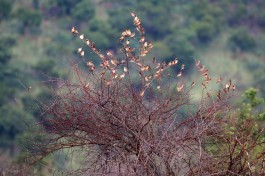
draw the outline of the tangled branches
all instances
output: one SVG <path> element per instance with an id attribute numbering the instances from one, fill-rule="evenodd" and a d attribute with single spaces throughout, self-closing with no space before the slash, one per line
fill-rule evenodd
<path id="1" fill-rule="evenodd" d="M 227 101 L 235 87 L 230 80 L 225 86 L 215 93 L 208 88 L 211 78 L 206 68 L 201 65 L 200 61 L 196 61 L 196 67 L 204 80 L 200 83 L 194 81 L 189 83 L 182 80 L 182 72 L 186 66 L 181 64 L 178 75 L 171 76 L 168 68 L 178 66 L 178 59 L 165 63 L 157 62 L 155 58 L 150 60 L 146 58 L 153 45 L 145 40 L 144 29 L 140 20 L 135 13 L 131 13 L 136 29 L 135 33 L 126 28 L 119 40 L 122 45 L 121 51 L 122 55 L 120 59 L 111 51 L 104 53 L 98 49 L 95 44 L 78 31 L 74 26 L 71 33 L 78 36 L 90 50 L 96 54 L 102 62 L 97 66 L 90 60 L 86 59 L 86 53 L 81 47 L 77 51 L 83 60 L 80 64 L 74 63 L 73 68 L 76 75 L 76 81 L 61 81 L 59 88 L 55 90 L 53 100 L 50 106 L 42 108 L 45 116 L 43 123 L 45 135 L 41 138 L 39 143 L 35 143 L 30 149 L 33 156 L 31 161 L 35 162 L 59 150 L 80 148 L 85 161 L 82 165 L 82 169 L 76 171 L 88 175 L 206 175 L 215 174 L 220 175 L 233 172 L 221 172 L 227 169 L 220 165 L 216 167 L 216 157 L 206 149 L 211 139 L 216 139 L 224 134 L 223 124 L 226 123 L 225 119 L 228 109 Z M 191 90 L 195 84 L 201 84 L 204 93 L 201 102 L 197 105 L 192 101 Z M 139 42 L 138 48 L 133 47 L 130 40 Z M 87 65 L 88 70 L 79 69 L 82 65 Z M 222 84 L 221 77 L 214 84 Z M 217 142 L 212 140 L 212 144 Z"/>

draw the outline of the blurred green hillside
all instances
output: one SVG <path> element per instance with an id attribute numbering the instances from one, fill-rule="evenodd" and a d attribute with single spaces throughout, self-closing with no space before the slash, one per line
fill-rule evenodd
<path id="1" fill-rule="evenodd" d="M 22 149 L 28 144 L 24 137 L 32 134 L 27 129 L 36 122 L 41 122 L 43 113 L 39 107 L 42 103 L 50 100 L 49 88 L 57 86 L 45 81 L 57 78 L 71 78 L 71 61 L 78 61 L 77 48 L 82 46 L 81 42 L 73 38 L 70 32 L 71 27 L 75 26 L 91 40 L 95 42 L 96 46 L 102 50 L 111 50 L 117 54 L 119 45 L 118 39 L 122 31 L 127 28 L 134 29 L 132 20 L 130 16 L 130 11 L 135 11 L 141 19 L 149 40 L 154 43 L 154 49 L 149 58 L 155 57 L 161 61 L 169 61 L 178 58 L 181 64 L 185 64 L 187 69 L 185 74 L 188 78 L 198 74 L 194 68 L 194 60 L 199 59 L 209 70 L 214 78 L 220 76 L 230 78 L 235 82 L 239 94 L 251 86 L 259 89 L 263 97 L 265 96 L 265 0 L 259 0 L 195 0 L 191 1 L 179 0 L 149 0 L 145 1 L 139 0 L 114 0 L 110 1 L 102 0 L 0 0 L 0 102 L 0 172 L 10 163 L 14 161 L 20 164 L 24 162 Z M 97 58 L 92 54 L 90 59 L 96 62 Z M 55 167 L 66 167 L 59 165 Z M 177 71 L 172 69 L 172 73 Z"/>

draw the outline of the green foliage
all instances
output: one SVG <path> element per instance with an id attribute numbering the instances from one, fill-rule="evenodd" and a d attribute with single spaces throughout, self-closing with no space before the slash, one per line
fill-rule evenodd
<path id="1" fill-rule="evenodd" d="M 35 29 L 40 27 L 42 20 L 42 16 L 40 12 L 35 10 L 30 10 L 26 8 L 20 8 L 15 12 L 14 16 L 18 19 L 22 26 L 21 25 L 20 31 L 22 34 L 24 33 L 26 29 Z"/>
<path id="2" fill-rule="evenodd" d="M 11 56 L 10 49 L 4 45 L 1 45 L 0 43 L 0 61 L 1 65 L 2 65 L 8 62 L 11 58 Z"/>
<path id="3" fill-rule="evenodd" d="M 228 25 L 235 27 L 241 26 L 248 25 L 251 27 L 255 26 L 260 27 L 264 27 L 264 11 L 260 9 L 264 9 L 265 5 L 265 2 L 263 1 L 233 1 L 235 2 L 228 1 L 225 5 L 224 7 L 228 7 L 227 9 L 227 13 L 225 14 Z"/>
<path id="4" fill-rule="evenodd" d="M 73 10 L 78 3 L 82 1 L 83 0 L 53 0 L 49 3 L 51 3 L 51 7 L 50 8 L 54 10 L 55 15 L 60 16 L 67 15 L 71 15 Z"/>
<path id="5" fill-rule="evenodd" d="M 57 59 L 62 58 L 62 56 L 69 55 L 71 54 L 72 50 L 69 46 L 64 44 L 71 42 L 69 41 L 72 41 L 72 37 L 70 36 L 68 31 L 61 31 L 61 32 L 54 36 L 52 40 L 53 41 L 47 41 L 44 48 L 43 49 L 43 53 L 46 57 L 46 60 L 50 60 L 52 57 L 52 61 L 56 61 L 54 60 Z M 57 64 L 55 63 L 54 63 L 55 65 Z"/>
<path id="6" fill-rule="evenodd" d="M 262 167 L 263 160 L 265 147 L 265 134 L 263 130 L 265 122 L 265 116 L 264 99 L 257 97 L 257 90 L 253 88 L 249 88 L 244 94 L 244 100 L 240 103 L 238 111 L 233 111 L 224 119 L 224 123 L 222 129 L 223 134 L 216 138 L 208 139 L 207 143 L 206 148 L 211 154 L 217 158 L 217 160 L 227 161 L 227 163 L 221 163 L 220 167 L 225 170 L 234 169 L 236 173 L 240 173 L 240 171 L 244 175 L 249 172 L 254 175 L 264 175 L 260 173 L 264 173 Z M 222 158 L 218 158 L 220 155 L 224 155 Z"/>
<path id="7" fill-rule="evenodd" d="M 7 125 L 0 138 L 1 145 L 7 147 L 13 145 L 15 139 L 25 132 L 14 123 L 13 127 L 11 122 L 20 124 L 19 118 L 23 119 L 25 114 L 36 117 L 40 115 L 40 110 L 33 106 L 34 100 L 31 95 L 24 96 L 25 91 L 18 84 L 17 80 L 19 74 L 24 85 L 32 81 L 46 80 L 50 76 L 58 77 L 62 70 L 56 66 L 65 64 L 64 57 L 68 60 L 71 56 L 72 48 L 68 46 L 72 39 L 69 30 L 72 24 L 78 24 L 82 31 L 92 39 L 97 47 L 103 50 L 110 49 L 119 54 L 116 47 L 117 40 L 122 30 L 133 26 L 129 12 L 134 10 L 142 20 L 147 35 L 154 43 L 153 55 L 157 58 L 167 62 L 177 57 L 180 63 L 186 65 L 185 72 L 194 63 L 194 59 L 201 46 L 205 46 L 207 54 L 211 52 L 219 57 L 215 52 L 208 48 L 213 40 L 217 38 L 219 34 L 228 34 L 233 28 L 234 32 L 229 39 L 228 44 L 232 51 L 241 50 L 259 54 L 262 59 L 265 44 L 263 35 L 265 26 L 265 1 L 255 1 L 241 0 L 237 1 L 225 0 L 221 1 L 203 0 L 199 1 L 171 0 L 160 1 L 156 0 L 145 1 L 137 0 L 133 1 L 123 0 L 104 1 L 78 0 L 52 0 L 48 1 L 30 0 L 15 1 L 11 0 L 0 0 L 0 28 L 2 32 L 0 40 L 0 127 L 3 122 Z M 263 101 L 257 97 L 257 91 L 249 89 L 246 93 L 246 99 L 240 108 L 238 116 L 245 121 L 254 119 L 263 124 L 265 117 L 265 113 L 260 110 Z M 265 80 L 261 75 L 264 75 L 263 65 L 251 59 L 252 68 L 247 62 L 248 68 L 255 79 L 256 85 L 264 96 L 265 89 L 263 85 Z M 41 57 L 33 50 L 28 48 L 28 43 L 22 41 L 26 37 L 35 42 L 41 53 L 45 57 Z M 229 134 L 235 134 L 235 127 L 228 127 Z M 37 98 L 44 99 L 49 94 L 43 94 Z M 43 34 L 33 32 L 40 29 L 42 27 Z M 23 104 L 24 110 L 14 101 L 18 98 L 18 104 Z M 31 76 L 26 76 L 22 71 L 30 72 Z M 10 134 L 15 134 L 14 139 L 8 139 Z M 18 32 L 23 35 L 17 35 L 10 31 Z M 59 18 L 50 18 L 51 14 Z M 94 59 L 92 53 L 88 59 Z M 24 97 L 21 103 L 19 96 Z M 19 42 L 19 48 L 14 45 Z M 12 59 L 14 51 L 16 58 Z M 99 13 L 95 16 L 96 8 Z M 249 33 L 253 29 L 256 33 Z M 46 23 L 41 24 L 44 18 Z M 42 90 L 37 89 L 41 95 Z M 106 13 L 102 18 L 101 13 Z M 256 70 L 259 64 L 259 71 Z M 215 148 L 210 149 L 216 152 Z M 29 64 L 34 66 L 30 68 Z"/>
<path id="8" fill-rule="evenodd" d="M 263 140 L 263 138 L 259 138 L 260 135 L 264 137 L 265 137 L 265 135 L 262 129 L 263 129 L 263 125 L 265 121 L 265 116 L 264 99 L 259 97 L 257 97 L 258 90 L 253 88 L 251 88 L 244 92 L 244 100 L 240 107 L 238 111 L 238 123 L 237 121 L 238 128 L 241 128 L 249 132 L 251 137 L 253 137 L 253 140 L 257 140 L 257 142 L 261 140 Z M 251 128 L 245 126 L 250 126 L 248 125 L 252 125 Z"/>
<path id="9" fill-rule="evenodd" d="M 96 41 L 97 39 L 96 46 L 102 48 L 104 50 L 109 49 L 109 47 L 111 44 L 110 40 L 103 34 L 99 32 L 91 32 L 90 34 L 90 38 L 94 41 Z"/>
<path id="10" fill-rule="evenodd" d="M 98 18 L 94 18 L 90 21 L 89 30 L 92 32 L 99 32 L 106 36 L 108 38 L 114 37 L 113 35 L 117 34 L 116 33 L 116 32 L 111 26 L 108 22 L 109 21 L 101 20 Z"/>
<path id="11" fill-rule="evenodd" d="M 12 8 L 12 2 L 11 2 L 8 0 L 0 0 L 0 21 L 4 19 L 7 19 L 10 15 Z"/>
<path id="12" fill-rule="evenodd" d="M 28 114 L 19 107 L 19 103 L 17 97 L 19 91 L 21 91 L 17 83 L 18 75 L 24 77 L 20 70 L 13 68 L 9 61 L 13 58 L 12 49 L 15 46 L 16 42 L 15 36 L 5 35 L 7 36 L 1 36 L 0 45 L 0 77 L 1 81 L 0 86 L 0 147 L 8 149 L 9 148 L 13 148 L 15 144 L 17 138 L 20 134 L 24 133 L 26 127 L 24 122 L 28 121 L 29 114 Z"/>
<path id="13" fill-rule="evenodd" d="M 8 100 L 13 97 L 14 91 L 13 82 L 14 74 L 13 70 L 8 67 L 8 63 L 12 57 L 11 47 L 15 44 L 15 42 L 14 38 L 9 36 L 5 36 L 0 39 L 0 77 L 1 81 L 0 86 L 0 107 L 7 103 Z"/>
<path id="14" fill-rule="evenodd" d="M 189 18 L 186 20 L 188 20 L 190 24 L 190 28 L 197 34 L 197 37 L 200 43 L 206 43 L 212 40 L 216 34 L 220 31 L 220 24 L 223 23 L 222 12 L 222 10 L 220 6 L 214 4 L 204 0 L 205 1 L 196 1 L 193 3 L 191 3 L 191 7 L 188 10 L 188 14 Z"/>
<path id="15" fill-rule="evenodd" d="M 121 7 L 114 10 L 115 9 L 108 9 L 108 13 L 111 17 L 108 21 L 112 28 L 116 30 L 117 31 L 121 31 L 127 28 L 129 28 L 133 26 L 133 23 L 128 24 L 128 20 L 129 22 L 131 18 L 129 14 L 127 9 Z"/>
<path id="16" fill-rule="evenodd" d="M 168 35 L 168 33 L 172 32 L 172 21 L 168 18 L 170 17 L 172 8 L 170 8 L 171 3 L 174 3 L 170 0 L 160 1 L 153 0 L 149 1 L 140 1 L 138 0 L 137 7 L 137 9 L 139 9 L 140 16 L 142 16 L 142 20 L 146 22 L 145 25 L 145 31 L 146 29 L 148 35 L 153 36 L 154 39 L 159 39 L 163 38 Z"/>
<path id="17" fill-rule="evenodd" d="M 188 13 L 189 17 L 191 17 L 195 19 L 200 21 L 201 20 L 207 19 L 209 16 L 214 18 L 217 22 L 221 22 L 223 17 L 221 16 L 223 12 L 223 11 L 219 4 L 214 2 L 212 3 L 208 1 L 210 0 L 203 0 L 201 1 L 195 1 L 191 3 L 187 3 L 191 5 L 190 6 L 188 9 Z"/>
<path id="18" fill-rule="evenodd" d="M 38 63 L 35 67 L 35 71 L 36 71 L 40 78 L 41 79 L 47 79 L 47 76 L 43 76 L 46 75 L 53 77 L 59 77 L 58 72 L 56 72 L 54 68 L 55 66 L 55 62 L 52 60 L 43 60 L 39 62 Z"/>
<path id="19" fill-rule="evenodd" d="M 21 98 L 22 103 L 23 105 L 24 111 L 28 112 L 33 115 L 34 118 L 40 121 L 43 117 L 41 116 L 42 112 L 42 109 L 40 109 L 40 105 L 43 104 L 49 104 L 53 99 L 54 98 L 49 90 L 45 89 L 44 89 L 34 97 L 31 95 L 26 95 Z"/>
<path id="20" fill-rule="evenodd" d="M 34 9 L 38 10 L 40 7 L 40 1 L 38 0 L 32 0 L 32 5 L 34 8 Z"/>
<path id="21" fill-rule="evenodd" d="M 1 97 L 0 102 L 0 106 L 2 106 L 7 103 L 10 98 L 11 98 L 15 91 L 14 88 L 12 88 L 8 87 L 5 83 L 0 83 L 0 99 Z"/>
<path id="22" fill-rule="evenodd" d="M 247 90 L 244 95 L 246 100 L 244 101 L 247 101 L 251 106 L 252 107 L 257 107 L 257 106 L 262 104 L 263 102 L 264 104 L 264 99 L 262 98 L 258 98 L 257 96 L 258 90 L 253 88 L 251 88 Z"/>
<path id="23" fill-rule="evenodd" d="M 26 121 L 25 117 L 24 112 L 19 109 L 15 107 L 15 105 L 6 105 L 0 107 L 0 115 L 1 113 L 0 122 L 0 147 L 8 148 L 14 145 L 14 141 L 18 135 L 22 133 L 25 129 L 26 128 L 26 124 L 24 122 Z"/>
<path id="24" fill-rule="evenodd" d="M 111 41 L 112 40 L 113 40 L 116 35 L 118 38 L 117 32 L 114 30 L 112 28 L 108 22 L 97 18 L 93 18 L 90 22 L 89 28 L 85 33 L 89 34 L 90 37 L 92 41 L 95 41 L 96 46 L 104 50 L 108 49 L 112 49 L 116 48 Z"/>
<path id="25" fill-rule="evenodd" d="M 263 11 L 262 11 L 258 13 L 257 22 L 260 27 L 265 28 L 265 12 Z"/>
<path id="26" fill-rule="evenodd" d="M 264 110 L 264 113 L 260 112 L 260 110 L 258 107 L 263 104 L 264 104 L 264 99 L 262 98 L 257 97 L 258 90 L 253 88 L 251 88 L 246 91 L 245 90 L 244 96 L 244 100 L 239 110 L 239 118 L 244 121 L 247 120 L 262 119 L 264 115 L 263 115 L 265 112 Z"/>
<path id="27" fill-rule="evenodd" d="M 175 51 L 173 52 L 171 57 L 166 58 L 166 61 L 172 60 L 172 58 L 177 57 L 180 61 L 181 64 L 185 64 L 186 68 L 185 70 L 189 70 L 193 64 L 194 63 L 194 59 L 195 49 L 193 45 L 184 35 L 182 36 L 178 36 L 173 35 L 175 36 L 168 36 L 167 40 L 166 38 L 166 43 L 170 44 L 170 45 L 166 47 L 169 47 L 171 51 Z"/>
<path id="28" fill-rule="evenodd" d="M 110 23 L 114 29 L 115 28 L 119 31 L 132 27 L 126 23 L 130 20 L 130 16 L 125 14 L 128 14 L 128 9 L 132 10 L 136 10 L 137 8 L 137 13 L 139 13 L 139 17 L 144 21 L 145 21 L 144 27 L 146 31 L 147 34 L 156 40 L 158 39 L 162 39 L 172 32 L 174 23 L 170 20 L 172 8 L 175 4 L 174 1 L 170 0 L 160 1 L 153 0 L 149 1 L 142 1 L 138 0 L 133 2 L 131 1 L 125 0 L 127 1 L 117 1 L 117 4 L 113 3 L 115 7 L 116 6 L 115 10 L 112 9 L 108 10 L 109 15 L 113 17 L 110 19 Z"/>
<path id="29" fill-rule="evenodd" d="M 232 35 L 229 40 L 229 44 L 230 44 L 232 50 L 234 51 L 238 48 L 243 51 L 250 51 L 254 49 L 256 45 L 256 44 L 255 40 L 245 28 L 239 28 L 241 29 L 237 29 Z"/>
<path id="30" fill-rule="evenodd" d="M 209 21 L 204 20 L 202 21 L 196 21 L 191 24 L 191 28 L 195 31 L 196 31 L 197 37 L 200 43 L 206 43 L 213 39 L 216 34 L 218 33 L 219 29 L 215 26 L 213 24 L 214 19 L 211 17 L 209 17 Z"/>
<path id="31" fill-rule="evenodd" d="M 243 21 L 247 20 L 247 16 L 248 17 L 246 5 L 242 3 L 236 3 L 238 4 L 233 4 L 234 9 L 231 12 L 228 17 L 228 24 L 232 26 L 238 25 L 241 21 Z"/>
<path id="32" fill-rule="evenodd" d="M 173 54 L 171 50 L 166 44 L 166 42 L 161 42 L 161 41 L 159 42 L 155 42 L 154 44 L 154 48 L 155 49 L 151 50 L 153 56 L 154 56 L 161 61 L 163 61 L 163 60 L 167 62 L 168 60 L 169 62 L 170 58 L 172 59 L 171 56 L 172 58 Z"/>
<path id="33" fill-rule="evenodd" d="M 11 48 L 15 43 L 15 39 L 13 37 L 9 36 L 4 36 L 0 37 L 0 67 L 7 63 L 11 58 L 12 53 L 11 52 Z"/>
<path id="34" fill-rule="evenodd" d="M 92 19 L 95 15 L 95 7 L 94 7 L 92 2 L 90 1 L 86 1 L 84 0 L 80 2 L 76 5 L 75 6 L 72 11 L 72 15 L 77 21 L 82 22 L 87 22 Z"/>

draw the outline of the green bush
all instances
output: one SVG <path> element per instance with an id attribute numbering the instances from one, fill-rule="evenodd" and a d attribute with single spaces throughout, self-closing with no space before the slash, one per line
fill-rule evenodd
<path id="1" fill-rule="evenodd" d="M 77 21 L 84 22 L 91 20 L 95 15 L 95 7 L 94 7 L 92 2 L 90 1 L 82 1 L 80 2 L 73 8 L 72 13 L 73 16 Z"/>
<path id="2" fill-rule="evenodd" d="M 24 121 L 25 123 L 24 113 L 20 109 L 13 106 L 7 105 L 3 106 L 1 106 L 0 111 L 1 116 L 0 121 L 0 147 L 7 148 L 12 147 L 14 144 L 16 137 L 24 131 L 26 127 Z"/>
<path id="3" fill-rule="evenodd" d="M 51 60 L 45 60 L 47 61 L 42 61 L 38 62 L 38 63 L 35 67 L 36 72 L 38 73 L 41 79 L 46 79 L 48 78 L 44 75 L 46 75 L 54 77 L 58 77 L 59 76 L 58 72 L 56 72 L 54 68 L 55 64 L 55 61 Z"/>
<path id="4" fill-rule="evenodd" d="M 111 48 L 111 44 L 112 44 L 109 37 L 105 34 L 103 34 L 100 32 L 91 32 L 90 31 L 89 36 L 91 40 L 91 41 L 95 41 L 95 45 L 98 47 L 100 47 L 103 51 Z"/>
<path id="5" fill-rule="evenodd" d="M 234 8 L 234 10 L 229 12 L 228 15 L 227 20 L 229 25 L 231 26 L 235 26 L 237 25 L 242 21 L 243 21 L 247 20 L 248 16 L 246 5 L 242 3 L 238 3 L 236 4 L 232 4 L 232 5 Z"/>
<path id="6" fill-rule="evenodd" d="M 18 19 L 21 24 L 20 32 L 23 34 L 24 32 L 25 34 L 26 29 L 28 29 L 32 30 L 40 27 L 42 20 L 42 16 L 40 12 L 35 10 L 30 10 L 26 8 L 20 8 L 15 12 L 14 17 Z"/>
<path id="7" fill-rule="evenodd" d="M 168 14 L 169 15 L 172 8 L 170 8 L 171 3 L 174 3 L 168 0 L 162 1 L 150 0 L 152 1 L 140 1 L 138 0 L 137 9 L 139 9 L 139 12 L 141 12 L 140 16 L 141 16 L 143 21 L 146 21 L 145 28 L 148 34 L 154 38 L 155 39 L 160 39 L 171 33 L 172 29 L 172 25 L 173 23 L 174 22 L 170 21 Z"/>
<path id="8" fill-rule="evenodd" d="M 256 41 L 255 40 L 248 31 L 244 28 L 241 28 L 237 30 L 230 36 L 229 41 L 230 46 L 233 51 L 240 49 L 242 51 L 250 51 L 254 49 L 256 45 Z"/>
<path id="9" fill-rule="evenodd" d="M 200 43 L 206 43 L 210 41 L 214 37 L 217 32 L 217 31 L 214 26 L 211 23 L 204 21 L 200 22 L 195 22 L 192 24 L 192 28 L 196 31 L 197 37 Z"/>
<path id="10" fill-rule="evenodd" d="M 12 5 L 10 1 L 4 0 L 0 0 L 0 21 L 9 17 L 10 14 L 12 9 Z"/>
<path id="11" fill-rule="evenodd" d="M 51 0 L 50 3 L 51 3 L 50 7 L 50 11 L 57 11 L 52 13 L 57 16 L 70 15 L 77 4 L 83 0 Z"/>
<path id="12" fill-rule="evenodd" d="M 121 31 L 126 28 L 132 27 L 133 25 L 133 23 L 128 24 L 128 23 L 126 22 L 130 20 L 130 16 L 128 14 L 128 10 L 123 8 L 119 8 L 117 9 L 108 9 L 108 13 L 111 17 L 108 21 L 112 28 L 118 30 L 116 31 Z"/>
<path id="13" fill-rule="evenodd" d="M 2 66 L 2 65 L 7 63 L 11 58 L 11 54 L 12 55 L 10 47 L 12 47 L 15 43 L 15 39 L 13 37 L 9 36 L 3 36 L 1 37 L 0 38 L 0 66 Z"/>
<path id="14" fill-rule="evenodd" d="M 265 28 L 265 12 L 263 11 L 264 12 L 260 12 L 258 15 L 258 17 L 257 22 L 260 27 Z"/>
<path id="15" fill-rule="evenodd" d="M 173 55 L 165 60 L 167 62 L 173 58 L 176 57 L 178 58 L 181 64 L 185 64 L 186 67 L 185 71 L 188 71 L 194 63 L 194 59 L 195 49 L 193 45 L 189 40 L 189 39 L 184 36 L 178 36 L 172 35 L 167 37 L 166 42 L 170 44 L 168 47 L 169 47 L 172 54 Z"/>

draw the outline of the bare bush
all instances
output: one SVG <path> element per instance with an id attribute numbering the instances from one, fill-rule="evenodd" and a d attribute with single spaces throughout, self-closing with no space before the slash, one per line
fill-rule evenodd
<path id="1" fill-rule="evenodd" d="M 44 134 L 29 150 L 33 156 L 30 161 L 34 163 L 59 150 L 79 148 L 85 161 L 82 168 L 74 172 L 89 175 L 217 175 L 232 174 L 234 170 L 229 171 L 224 165 L 229 153 L 225 153 L 217 158 L 214 154 L 208 151 L 207 147 L 213 139 L 214 144 L 225 142 L 228 145 L 231 141 L 224 136 L 224 124 L 228 123 L 225 117 L 229 109 L 227 103 L 235 87 L 230 80 L 217 93 L 207 88 L 210 82 L 222 86 L 221 77 L 216 81 L 212 80 L 206 68 L 197 59 L 196 68 L 202 77 L 202 81 L 185 81 L 182 75 L 185 65 L 180 65 L 178 75 L 170 75 L 169 68 L 178 66 L 178 58 L 168 63 L 160 63 L 153 59 L 148 59 L 147 55 L 154 45 L 146 41 L 141 21 L 135 13 L 131 13 L 136 29 L 135 33 L 127 28 L 123 33 L 119 40 L 122 46 L 119 54 L 109 51 L 104 53 L 97 48 L 95 44 L 78 31 L 74 26 L 71 32 L 80 38 L 100 59 L 100 65 L 96 66 L 91 60 L 86 59 L 85 49 L 79 48 L 78 52 L 82 58 L 82 62 L 74 62 L 72 67 L 77 78 L 69 82 L 61 80 L 53 94 L 54 98 L 50 104 L 42 107 L 44 119 L 41 123 Z M 195 84 L 202 86 L 203 94 L 201 100 L 197 103 L 193 101 L 191 91 Z M 138 42 L 138 46 L 133 48 L 132 40 Z M 86 70 L 81 68 L 86 64 Z"/>

